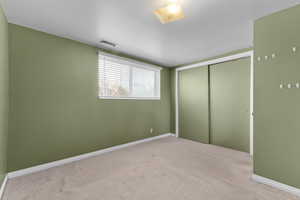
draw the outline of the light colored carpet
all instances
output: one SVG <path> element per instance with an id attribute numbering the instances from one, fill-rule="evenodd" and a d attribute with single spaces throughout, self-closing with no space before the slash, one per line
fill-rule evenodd
<path id="1" fill-rule="evenodd" d="M 251 161 L 249 154 L 210 145 L 207 145 L 173 137 L 169 137 L 163 139 L 130 147 L 120 150 L 45 171 L 14 179 L 9 181 L 4 196 L 4 200 L 300 200 L 289 194 L 267 186 L 253 182 L 250 177 L 252 172 Z"/>

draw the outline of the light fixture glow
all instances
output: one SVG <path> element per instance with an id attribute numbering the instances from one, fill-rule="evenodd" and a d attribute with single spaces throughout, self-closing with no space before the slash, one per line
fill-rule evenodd
<path id="1" fill-rule="evenodd" d="M 181 11 L 181 7 L 177 4 L 171 4 L 167 6 L 167 10 L 168 10 L 170 14 L 176 14 L 180 12 Z"/>
<path id="2" fill-rule="evenodd" d="M 163 7 L 156 10 L 154 13 L 159 19 L 163 24 L 179 20 L 184 18 L 185 16 L 182 8 L 180 4 L 179 5 L 179 0 L 167 0 L 168 3 Z"/>
<path id="3" fill-rule="evenodd" d="M 167 0 L 168 4 L 172 4 L 179 3 L 179 0 Z"/>

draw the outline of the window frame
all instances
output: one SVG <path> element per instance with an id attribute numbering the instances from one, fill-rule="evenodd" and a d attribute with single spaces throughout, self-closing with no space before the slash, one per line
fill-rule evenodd
<path id="1" fill-rule="evenodd" d="M 164 69 L 160 67 L 155 65 L 142 62 L 136 60 L 110 54 L 105 52 L 99 51 L 98 52 L 98 59 L 97 74 L 98 80 L 97 78 L 98 90 L 98 99 L 109 100 L 161 100 L 161 70 Z M 129 97 L 115 96 L 101 96 L 101 89 L 100 66 L 99 62 L 101 56 L 108 58 L 111 60 L 115 60 L 117 63 L 121 64 L 128 65 L 130 69 L 130 75 L 129 79 L 131 91 L 132 89 L 132 81 L 133 83 L 132 74 L 132 68 L 138 68 L 147 70 L 155 72 L 155 86 L 154 84 L 155 91 L 153 92 L 157 93 L 157 96 L 153 97 L 133 97 L 127 96 Z"/>

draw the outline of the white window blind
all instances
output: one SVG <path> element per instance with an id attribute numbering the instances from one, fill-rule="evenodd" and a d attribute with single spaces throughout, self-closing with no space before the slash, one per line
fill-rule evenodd
<path id="1" fill-rule="evenodd" d="M 161 68 L 150 65 L 132 60 L 127 59 L 106 54 L 101 52 L 99 55 L 98 73 L 99 81 L 99 98 L 118 99 L 160 99 L 160 72 Z"/>

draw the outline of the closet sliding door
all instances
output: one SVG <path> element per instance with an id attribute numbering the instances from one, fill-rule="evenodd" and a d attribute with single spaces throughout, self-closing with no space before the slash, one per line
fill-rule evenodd
<path id="1" fill-rule="evenodd" d="M 209 143 L 209 90 L 208 69 L 208 65 L 203 67 L 195 68 L 179 72 L 179 135 L 180 137 L 196 141 L 203 143 Z"/>
<path id="2" fill-rule="evenodd" d="M 211 119 L 210 140 L 212 144 L 226 147 L 241 151 L 248 152 L 250 151 L 250 82 L 251 58 L 244 58 L 238 60 L 226 62 L 210 66 L 210 89 L 211 97 L 210 95 L 211 103 L 210 102 Z"/>

